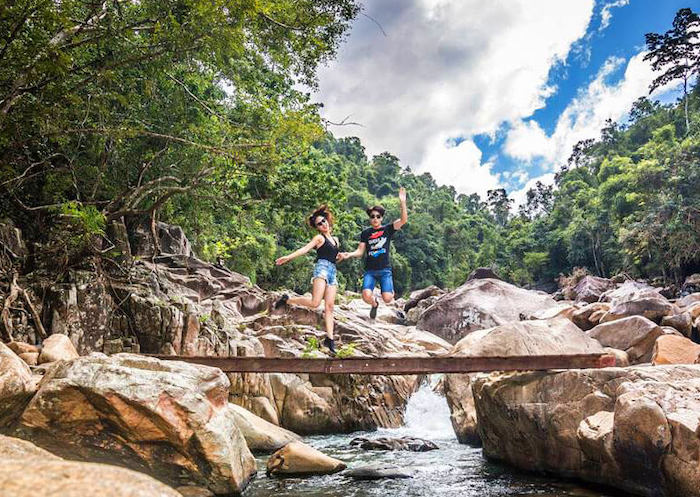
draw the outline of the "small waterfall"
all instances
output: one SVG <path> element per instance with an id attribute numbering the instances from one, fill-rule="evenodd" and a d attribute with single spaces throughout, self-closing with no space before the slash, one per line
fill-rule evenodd
<path id="1" fill-rule="evenodd" d="M 410 436 L 432 440 L 452 440 L 456 438 L 450 419 L 450 412 L 445 398 L 434 391 L 434 387 L 442 375 L 432 375 L 427 383 L 421 386 L 409 399 L 404 417 L 405 425 L 399 429 L 389 430 L 392 436 Z"/>

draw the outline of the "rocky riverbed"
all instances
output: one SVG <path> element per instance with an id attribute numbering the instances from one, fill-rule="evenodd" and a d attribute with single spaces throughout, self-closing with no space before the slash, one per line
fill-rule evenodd
<path id="1" fill-rule="evenodd" d="M 572 478 L 644 495 L 700 495 L 699 417 L 700 409 L 700 346 L 695 344 L 700 326 L 700 277 L 690 277 L 678 293 L 621 277 L 608 280 L 588 275 L 567 280 L 556 295 L 515 287 L 488 271 L 477 272 L 462 286 L 450 292 L 432 286 L 381 310 L 377 321 L 368 320 L 368 307 L 354 294 L 341 295 L 336 314 L 336 334 L 355 356 L 449 355 L 494 356 L 604 352 L 616 355 L 617 368 L 521 373 L 449 375 L 436 384 L 421 416 L 412 415 L 409 399 L 422 399 L 425 378 L 410 376 L 274 374 L 224 374 L 218 369 L 146 358 L 138 353 L 217 356 L 324 357 L 324 352 L 309 345 L 324 335 L 321 311 L 294 307 L 275 310 L 270 306 L 279 294 L 259 289 L 244 277 L 196 258 L 179 228 L 161 224 L 158 232 L 163 253 L 155 254 L 147 236 L 115 224 L 109 229 L 128 260 L 126 275 L 91 269 L 74 270 L 58 281 L 49 280 L 43 272 L 23 274 L 2 297 L 3 323 L 13 340 L 0 347 L 0 458 L 0 489 L 29 497 L 32 487 L 60 480 L 58 495 L 80 495 L 96 481 L 121 480 L 113 495 L 283 495 L 311 491 L 319 495 L 433 494 L 437 487 L 446 495 L 575 494 L 575 487 L 553 485 L 551 477 Z M 423 452 L 366 450 L 388 445 L 377 437 L 419 436 L 437 419 L 453 428 L 425 437 L 440 448 Z M 358 484 L 348 472 L 369 463 L 399 467 L 369 468 L 405 476 Z M 17 474 L 31 460 L 38 472 Z"/>

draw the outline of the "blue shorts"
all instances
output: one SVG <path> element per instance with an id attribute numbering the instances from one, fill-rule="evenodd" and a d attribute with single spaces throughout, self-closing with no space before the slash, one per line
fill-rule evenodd
<path id="1" fill-rule="evenodd" d="M 393 277 L 391 267 L 379 270 L 366 270 L 364 274 L 362 290 L 368 289 L 373 291 L 378 281 L 382 292 L 383 293 L 394 293 Z"/>
<path id="2" fill-rule="evenodd" d="M 327 260 L 323 259 L 319 259 L 315 264 L 313 272 L 313 276 L 311 282 L 313 283 L 314 279 L 319 278 L 324 279 L 329 286 L 337 286 L 337 269 L 335 264 Z"/>

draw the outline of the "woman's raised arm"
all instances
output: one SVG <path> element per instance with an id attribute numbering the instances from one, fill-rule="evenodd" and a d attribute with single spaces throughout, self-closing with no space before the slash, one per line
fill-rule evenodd
<path id="1" fill-rule="evenodd" d="M 276 265 L 282 265 L 297 257 L 298 257 L 307 253 L 311 250 L 320 246 L 324 242 L 323 237 L 321 234 L 315 236 L 311 241 L 301 248 L 285 256 L 278 258 L 275 262 Z"/>

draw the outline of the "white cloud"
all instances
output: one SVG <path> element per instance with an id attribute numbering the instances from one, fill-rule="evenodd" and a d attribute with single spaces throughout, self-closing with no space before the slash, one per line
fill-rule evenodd
<path id="1" fill-rule="evenodd" d="M 629 0 L 617 0 L 612 2 L 611 2 L 604 5 L 601 11 L 601 23 L 599 27 L 599 31 L 606 29 L 609 25 L 612 18 L 612 9 L 621 7 L 625 6 L 629 4 Z"/>
<path id="2" fill-rule="evenodd" d="M 475 165 L 477 147 L 469 139 L 454 150 L 447 148 L 446 137 L 469 137 L 481 133 L 494 134 L 503 122 L 517 122 L 544 106 L 545 99 L 556 90 L 546 84 L 552 65 L 565 60 L 574 42 L 584 36 L 593 13 L 594 0 L 542 0 L 536 3 L 529 0 L 373 0 L 366 3 L 366 13 L 380 23 L 387 36 L 368 17 L 360 16 L 347 43 L 342 47 L 336 60 L 320 72 L 319 100 L 324 102 L 324 118 L 337 122 L 349 115 L 364 126 L 333 128 L 338 136 L 358 135 L 371 155 L 388 149 L 419 172 L 429 171 L 441 182 L 451 182 L 461 191 L 482 191 L 499 183 L 489 164 Z M 446 164 L 455 164 L 456 170 L 448 170 Z"/>
<path id="3" fill-rule="evenodd" d="M 423 160 L 425 170 L 429 171 L 438 184 L 453 185 L 459 193 L 477 193 L 485 198 L 487 190 L 499 187 L 498 176 L 491 171 L 492 163 L 488 162 L 482 163 L 482 151 L 470 140 L 465 140 L 454 146 L 445 146 L 446 137 L 436 137 L 432 143 L 428 143 L 426 147 L 427 152 Z"/>
<path id="4" fill-rule="evenodd" d="M 626 116 L 635 100 L 640 96 L 647 95 L 649 84 L 655 76 L 648 62 L 642 60 L 646 52 L 641 52 L 630 59 L 625 68 L 623 77 L 616 83 L 610 84 L 606 82 L 613 73 L 624 67 L 625 59 L 612 57 L 607 60 L 593 81 L 571 102 L 560 116 L 552 136 L 546 136 L 537 123 L 520 121 L 513 124 L 513 128 L 508 133 L 503 150 L 512 157 L 527 161 L 539 156 L 548 161 L 550 169 L 564 164 L 575 144 L 582 139 L 599 138 L 601 129 L 608 118 L 618 122 Z M 670 85 L 658 90 L 652 96 L 668 91 L 675 85 Z"/>
<path id="5" fill-rule="evenodd" d="M 509 155 L 516 158 L 527 161 L 531 161 L 536 157 L 544 157 L 552 160 L 555 151 L 552 142 L 537 122 L 533 120 L 519 121 L 515 123 L 512 129 L 508 132 L 507 139 L 504 145 L 504 152 Z"/>

